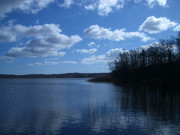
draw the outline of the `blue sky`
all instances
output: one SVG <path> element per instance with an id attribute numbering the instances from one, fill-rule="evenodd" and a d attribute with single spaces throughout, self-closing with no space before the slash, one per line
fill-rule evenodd
<path id="1" fill-rule="evenodd" d="M 137 48 L 141 46 L 148 45 L 161 39 L 165 39 L 171 36 L 176 36 L 178 31 L 180 31 L 180 7 L 180 0 L 1 0 L 0 3 L 0 74 L 50 74 L 76 72 L 86 73 L 109 72 L 108 63 L 116 58 L 119 52 Z"/>

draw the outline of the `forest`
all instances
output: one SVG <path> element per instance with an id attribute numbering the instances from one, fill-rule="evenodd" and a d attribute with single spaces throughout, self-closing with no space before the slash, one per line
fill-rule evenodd
<path id="1" fill-rule="evenodd" d="M 172 37 L 168 39 L 162 39 L 158 41 L 160 42 L 154 42 L 153 44 L 136 49 L 132 50 L 124 50 L 123 52 L 119 53 L 119 55 L 114 61 L 109 63 L 109 67 L 111 71 L 111 76 L 116 78 L 120 81 L 124 83 L 129 82 L 139 82 L 156 84 L 178 84 L 180 83 L 179 79 L 180 75 L 180 33 L 179 31 L 177 37 Z"/>

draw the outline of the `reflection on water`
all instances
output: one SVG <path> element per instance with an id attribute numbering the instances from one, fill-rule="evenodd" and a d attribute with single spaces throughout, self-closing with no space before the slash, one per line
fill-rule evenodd
<path id="1" fill-rule="evenodd" d="M 120 87 L 112 84 L 100 83 L 89 83 L 85 79 L 14 79 L 12 80 L 0 80 L 0 134 L 43 134 L 72 135 L 76 134 L 80 135 L 91 134 L 111 134 L 115 135 L 124 134 L 122 135 L 131 134 L 136 135 L 165 134 L 169 135 L 180 134 L 180 93 L 177 89 L 151 88 L 136 86 Z"/>

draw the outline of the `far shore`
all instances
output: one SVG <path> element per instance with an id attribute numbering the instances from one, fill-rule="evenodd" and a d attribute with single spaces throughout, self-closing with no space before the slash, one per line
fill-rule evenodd
<path id="1" fill-rule="evenodd" d="M 66 73 L 62 74 L 32 74 L 20 75 L 4 74 L 0 74 L 0 79 L 12 79 L 23 78 L 21 79 L 28 78 L 34 78 L 32 79 L 39 78 L 91 78 L 104 76 L 108 76 L 110 74 L 108 73 Z"/>

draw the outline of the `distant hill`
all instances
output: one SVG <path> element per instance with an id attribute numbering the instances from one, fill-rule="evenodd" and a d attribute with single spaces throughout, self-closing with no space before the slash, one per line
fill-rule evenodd
<path id="1" fill-rule="evenodd" d="M 67 73 L 65 74 L 34 74 L 20 75 L 4 74 L 0 74 L 0 79 L 6 79 L 10 78 L 8 79 L 19 78 L 91 78 L 98 77 L 107 76 L 110 74 L 108 73 Z"/>

